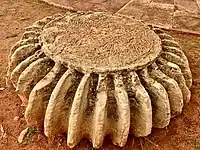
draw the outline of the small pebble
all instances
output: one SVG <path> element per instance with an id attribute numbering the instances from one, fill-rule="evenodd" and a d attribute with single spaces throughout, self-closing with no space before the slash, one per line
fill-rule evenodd
<path id="1" fill-rule="evenodd" d="M 14 119 L 14 121 L 18 121 L 20 117 L 19 116 L 15 116 Z"/>
<path id="2" fill-rule="evenodd" d="M 27 17 L 22 17 L 18 19 L 20 19 L 22 21 L 31 19 Z"/>
<path id="3" fill-rule="evenodd" d="M 28 126 L 27 128 L 23 130 L 20 134 L 18 138 L 18 142 L 21 143 L 22 143 L 29 130 Z"/>
<path id="4" fill-rule="evenodd" d="M 0 88 L 0 92 L 1 91 L 5 90 L 5 88 Z"/>
<path id="5" fill-rule="evenodd" d="M 4 129 L 2 125 L 0 125 L 0 130 L 3 135 L 5 133 Z"/>

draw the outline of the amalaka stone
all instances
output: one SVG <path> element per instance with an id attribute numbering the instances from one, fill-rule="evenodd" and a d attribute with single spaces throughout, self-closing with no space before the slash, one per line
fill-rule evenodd
<path id="1" fill-rule="evenodd" d="M 182 112 L 183 106 L 189 102 L 190 98 L 190 89 L 192 82 L 192 78 L 188 61 L 179 44 L 169 35 L 163 32 L 161 29 L 150 27 L 135 19 L 118 15 L 112 15 L 104 13 L 79 13 L 68 13 L 62 16 L 58 15 L 38 21 L 28 28 L 21 40 L 12 48 L 9 58 L 9 64 L 8 77 L 16 88 L 20 97 L 26 106 L 25 118 L 29 126 L 44 128 L 44 132 L 47 137 L 54 137 L 61 133 L 67 133 L 67 142 L 69 147 L 73 148 L 84 138 L 88 138 L 93 144 L 93 148 L 100 148 L 104 139 L 108 134 L 114 144 L 123 147 L 126 143 L 129 134 L 133 134 L 137 137 L 144 137 L 151 133 L 152 127 L 159 128 L 165 128 L 169 123 L 171 118 L 176 116 Z M 22 141 L 27 129 L 21 133 L 20 143 Z M 162 9 L 167 10 L 169 5 L 162 5 Z M 150 6 L 154 9 L 154 4 Z"/>

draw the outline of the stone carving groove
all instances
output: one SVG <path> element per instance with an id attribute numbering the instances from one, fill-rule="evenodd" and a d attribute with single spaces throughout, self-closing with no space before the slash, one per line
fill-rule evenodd
<path id="1" fill-rule="evenodd" d="M 189 90 L 192 84 L 192 78 L 187 59 L 178 43 L 169 35 L 158 28 L 149 27 L 138 21 L 128 18 L 115 15 L 109 15 L 102 13 L 69 13 L 65 15 L 56 15 L 48 17 L 36 22 L 31 26 L 27 28 L 21 40 L 12 47 L 9 55 L 8 84 L 12 84 L 16 89 L 23 103 L 26 107 L 25 118 L 28 124 L 32 126 L 43 127 L 46 137 L 52 137 L 65 132 L 68 134 L 67 141 L 69 147 L 73 147 L 77 145 L 82 138 L 88 138 L 93 143 L 93 147 L 98 148 L 102 145 L 105 136 L 109 135 L 114 144 L 123 147 L 127 140 L 128 134 L 131 133 L 138 137 L 146 136 L 151 133 L 152 127 L 159 128 L 165 128 L 169 123 L 171 118 L 176 116 L 182 112 L 183 106 L 189 102 L 191 94 Z M 67 46 L 76 50 L 82 52 L 81 46 L 76 48 L 78 41 L 74 38 L 72 33 L 79 27 L 78 23 L 86 21 L 92 21 L 92 28 L 89 35 L 95 39 L 97 34 L 106 34 L 102 29 L 101 33 L 96 28 L 103 26 L 101 22 L 101 16 L 105 21 L 109 20 L 122 20 L 115 29 L 124 23 L 128 30 L 130 26 L 136 26 L 136 30 L 145 30 L 144 34 L 141 38 L 141 46 L 138 50 L 147 49 L 147 52 L 138 51 L 136 58 L 130 54 L 136 64 L 129 64 L 127 65 L 120 61 L 123 57 L 116 49 L 113 54 L 110 51 L 109 55 L 117 58 L 109 61 L 114 63 L 106 64 L 103 59 L 96 61 L 92 65 L 88 65 L 90 54 L 83 53 L 82 58 L 75 58 L 71 49 L 71 53 L 64 55 Z M 142 40 L 144 35 L 151 36 L 154 41 L 152 41 L 146 37 L 146 44 L 151 46 L 152 50 L 142 45 Z M 141 33 L 128 34 L 133 37 L 130 41 L 138 40 L 133 38 Z M 74 45 L 63 43 L 63 39 L 67 40 L 66 37 L 69 37 L 68 42 L 74 43 Z M 79 31 L 87 37 L 87 31 Z M 93 41 L 86 41 L 87 43 L 98 44 Z M 69 25 L 75 29 L 70 31 Z M 97 37 L 98 42 L 103 42 Z M 99 48 L 103 51 L 104 49 L 100 46 Z M 77 63 L 78 59 L 83 61 Z M 99 26 L 94 26 L 96 22 Z M 112 40 L 112 35 L 108 35 Z M 127 51 L 122 49 L 122 53 Z M 67 34 L 71 31 L 71 35 Z"/>

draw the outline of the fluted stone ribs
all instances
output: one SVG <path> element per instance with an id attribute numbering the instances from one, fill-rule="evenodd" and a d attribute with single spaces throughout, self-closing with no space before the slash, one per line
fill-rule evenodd
<path id="1" fill-rule="evenodd" d="M 114 144 L 121 146 L 125 145 L 129 132 L 138 137 L 146 136 L 151 133 L 152 127 L 159 128 L 165 128 L 169 123 L 171 118 L 181 113 L 183 106 L 189 102 L 191 94 L 189 90 L 192 84 L 192 78 L 187 59 L 177 42 L 169 35 L 157 28 L 151 29 L 161 38 L 163 51 L 154 63 L 144 67 L 140 70 L 136 71 L 130 70 L 111 73 L 107 72 L 103 73 L 82 73 L 61 63 L 59 61 L 55 62 L 45 55 L 39 37 L 44 26 L 50 22 L 54 22 L 63 16 L 55 15 L 36 22 L 31 26 L 27 28 L 21 40 L 11 49 L 9 58 L 8 83 L 11 81 L 23 102 L 26 107 L 25 118 L 28 124 L 40 127 L 44 127 L 44 131 L 47 137 L 52 137 L 65 132 L 68 134 L 67 139 L 68 146 L 73 147 L 79 143 L 82 138 L 87 138 L 92 141 L 94 147 L 99 148 L 102 144 L 105 136 L 109 134 Z"/>

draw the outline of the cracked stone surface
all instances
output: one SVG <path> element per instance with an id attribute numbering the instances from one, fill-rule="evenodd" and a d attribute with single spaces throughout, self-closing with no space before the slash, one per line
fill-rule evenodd
<path id="1" fill-rule="evenodd" d="M 176 29 L 182 28 L 183 29 L 186 31 L 190 32 L 191 30 L 194 31 L 200 31 L 200 16 L 196 14 L 189 14 L 183 11 L 176 11 L 174 15 L 173 27 Z"/>
<path id="2" fill-rule="evenodd" d="M 181 7 L 178 9 L 185 9 L 186 13 L 188 11 L 189 12 L 198 13 L 200 11 L 196 0 L 174 0 L 174 4 L 179 7 Z"/>
<path id="3" fill-rule="evenodd" d="M 112 139 L 113 144 L 123 147 L 127 140 L 128 134 L 133 134 L 137 137 L 144 137 L 151 133 L 152 128 L 163 128 L 169 125 L 170 119 L 180 114 L 184 106 L 189 102 L 191 94 L 189 90 L 192 84 L 192 78 L 187 58 L 184 54 L 179 44 L 169 35 L 165 33 L 159 28 L 149 27 L 140 21 L 126 17 L 117 15 L 111 15 L 104 13 L 68 13 L 65 15 L 56 15 L 45 18 L 36 22 L 31 26 L 26 28 L 21 40 L 14 45 L 10 52 L 9 61 L 8 78 L 16 89 L 26 108 L 25 114 L 25 118 L 29 126 L 44 128 L 44 132 L 47 137 L 54 137 L 61 133 L 67 133 L 67 140 L 68 146 L 72 148 L 78 144 L 82 138 L 88 138 L 93 144 L 93 148 L 100 148 L 106 135 Z M 79 55 L 81 51 L 83 54 Z"/>
<path id="4" fill-rule="evenodd" d="M 199 0 L 152 0 L 151 2 L 147 1 L 145 2 L 143 1 L 131 0 L 127 5 L 120 9 L 117 13 L 134 17 L 142 20 L 149 24 L 164 28 L 171 29 L 179 30 L 179 31 L 195 33 L 199 34 L 200 33 L 200 29 L 197 27 L 199 24 L 200 13 Z M 183 15 L 177 15 L 180 14 L 181 10 L 182 14 Z"/>
<path id="5" fill-rule="evenodd" d="M 200 34 L 200 30 L 197 26 L 199 25 L 200 11 L 200 0 L 92 0 L 86 1 L 78 0 L 74 1 L 68 0 L 41 0 L 53 5 L 58 5 L 65 8 L 74 10 L 87 11 L 103 11 L 112 13 L 116 13 L 133 17 L 144 21 L 149 24 L 168 29 L 172 29 L 187 32 L 193 33 Z M 177 15 L 181 11 L 183 15 Z"/>
<path id="6" fill-rule="evenodd" d="M 174 4 L 174 0 L 152 0 L 152 2 L 159 3 L 170 4 Z"/>
<path id="7" fill-rule="evenodd" d="M 153 3 L 153 1 L 149 6 L 144 8 L 145 9 L 141 18 L 141 20 L 145 21 L 147 23 L 154 25 L 160 26 L 160 27 L 164 26 L 164 27 L 169 29 L 172 28 L 172 24 L 171 26 L 173 19 L 173 13 L 174 7 L 168 4 Z"/>
<path id="8" fill-rule="evenodd" d="M 57 6 L 80 11 L 103 11 L 115 13 L 117 11 L 126 4 L 129 0 L 44 0 L 44 2 L 46 2 L 52 5 L 57 5 Z"/>

